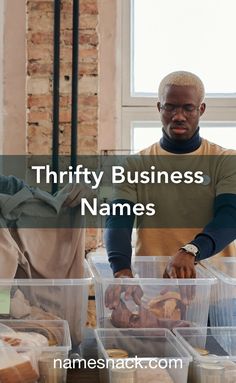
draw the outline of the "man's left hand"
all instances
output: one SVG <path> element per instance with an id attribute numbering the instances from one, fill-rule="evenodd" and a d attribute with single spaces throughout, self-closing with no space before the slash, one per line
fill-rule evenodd
<path id="1" fill-rule="evenodd" d="M 171 259 L 168 263 L 163 276 L 165 278 L 196 278 L 195 262 L 195 258 L 192 254 L 180 249 Z M 180 288 L 181 297 L 184 303 L 188 304 L 194 299 L 195 293 L 195 285 L 181 285 Z"/>
<path id="2" fill-rule="evenodd" d="M 165 270 L 163 277 L 166 278 L 196 278 L 196 272 L 194 262 L 195 264 L 195 258 L 192 254 L 180 249 L 171 259 L 168 264 Z"/>

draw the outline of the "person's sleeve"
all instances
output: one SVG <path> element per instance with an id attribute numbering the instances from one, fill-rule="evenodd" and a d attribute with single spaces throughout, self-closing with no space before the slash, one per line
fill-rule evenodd
<path id="1" fill-rule="evenodd" d="M 0 193 L 12 195 L 16 193 L 25 187 L 27 187 L 27 184 L 22 180 L 14 176 L 7 176 L 1 175 L 0 178 Z"/>
<path id="2" fill-rule="evenodd" d="M 218 195 L 215 199 L 214 208 L 214 217 L 211 222 L 207 224 L 201 233 L 199 233 L 191 243 L 195 245 L 199 248 L 200 254 L 197 258 L 197 260 L 202 260 L 210 257 L 216 254 L 225 248 L 231 242 L 236 239 L 236 194 L 227 193 Z"/>
<path id="3" fill-rule="evenodd" d="M 112 186 L 113 185 L 112 201 L 118 200 L 122 200 L 130 202 L 134 204 L 141 201 L 137 201 L 137 187 L 136 183 L 128 182 L 127 178 L 127 174 L 129 171 L 133 172 L 139 170 L 140 163 L 140 159 L 138 155 L 139 163 L 137 160 L 137 156 L 131 155 L 124 159 L 120 158 L 120 166 L 119 166 L 123 171 L 122 173 L 124 178 L 120 184 L 116 178 L 113 178 Z"/>
<path id="4" fill-rule="evenodd" d="M 111 215 L 107 218 L 106 222 L 106 226 L 104 234 L 104 240 L 110 264 L 114 274 L 115 273 L 123 269 L 131 269 L 131 261 L 132 251 L 131 238 L 134 221 L 135 217 L 133 213 L 130 215 L 125 214 L 123 215 Z M 131 212 L 134 203 L 128 200 L 120 199 L 112 201 L 112 204 L 117 203 L 127 203 L 131 208 Z"/>

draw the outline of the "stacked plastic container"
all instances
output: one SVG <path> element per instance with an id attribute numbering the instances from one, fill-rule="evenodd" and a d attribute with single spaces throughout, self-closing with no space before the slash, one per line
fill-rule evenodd
<path id="1" fill-rule="evenodd" d="M 212 326 L 236 326 L 236 257 L 213 257 L 201 262 L 210 272 L 216 276 L 217 280 L 217 284 L 215 284 L 212 290 L 211 302 L 210 307 L 210 320 Z"/>
<path id="2" fill-rule="evenodd" d="M 188 369 L 189 363 L 192 359 L 190 355 L 184 348 L 175 336 L 169 330 L 163 329 L 97 329 L 95 331 L 98 344 L 100 363 L 104 363 L 109 368 L 100 370 L 100 381 L 103 383 L 142 383 L 145 381 L 149 383 L 187 383 Z"/>
<path id="3" fill-rule="evenodd" d="M 211 287 L 216 281 L 214 277 L 205 269 L 199 265 L 197 267 L 197 279 L 163 279 L 163 273 L 169 259 L 168 257 L 133 257 L 132 270 L 136 278 L 122 278 L 114 279 L 110 266 L 105 256 L 98 255 L 90 253 L 88 259 L 95 281 L 97 316 L 97 326 L 102 328 L 117 327 L 123 327 L 127 328 L 134 327 L 146 328 L 155 327 L 170 328 L 179 327 L 206 326 L 207 324 Z M 140 289 L 143 293 L 140 306 L 135 306 L 133 298 L 127 301 L 123 295 L 129 286 Z M 115 310 L 107 304 L 107 292 L 111 289 L 117 289 L 121 292 L 121 305 Z M 140 307 L 142 311 L 140 314 Z"/>
<path id="4" fill-rule="evenodd" d="M 63 364 L 68 357 L 68 354 L 71 347 L 70 333 L 67 321 L 36 321 L 0 320 L 0 383 L 35 383 L 36 381 L 39 383 L 66 383 L 67 371 L 62 368 Z"/>
<path id="5" fill-rule="evenodd" d="M 190 328 L 174 329 L 174 332 L 179 340 L 188 352 L 192 355 L 193 359 L 189 369 L 188 383 L 236 383 L 236 327 L 217 327 L 205 328 L 201 328 Z"/>
<path id="6" fill-rule="evenodd" d="M 83 328 L 86 324 L 89 287 L 92 282 L 92 276 L 86 260 L 84 263 L 84 277 L 79 279 L 30 279 L 0 280 L 0 297 L 4 297 L 5 303 L 0 306 L 0 319 L 21 319 L 25 321 L 25 325 L 27 328 L 27 320 L 65 320 L 68 322 L 73 346 L 75 348 L 81 343 L 82 339 Z"/>

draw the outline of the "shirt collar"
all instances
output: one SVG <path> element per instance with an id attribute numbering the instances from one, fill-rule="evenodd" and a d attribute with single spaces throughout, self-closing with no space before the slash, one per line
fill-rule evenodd
<path id="1" fill-rule="evenodd" d="M 190 153 L 196 150 L 200 147 L 202 140 L 202 139 L 199 134 L 199 126 L 196 131 L 192 137 L 188 140 L 184 141 L 180 140 L 175 140 L 169 137 L 164 130 L 165 129 L 162 129 L 163 135 L 160 141 L 160 144 L 161 148 L 171 153 L 177 154 L 181 154 Z"/>

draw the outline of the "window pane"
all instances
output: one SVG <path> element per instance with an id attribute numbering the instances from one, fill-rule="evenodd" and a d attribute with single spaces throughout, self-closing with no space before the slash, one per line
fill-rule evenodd
<path id="1" fill-rule="evenodd" d="M 132 125 L 132 152 L 137 152 L 151 145 L 156 142 L 161 138 L 162 134 L 162 127 L 155 122 L 134 122 Z M 223 147 L 236 150 L 236 126 L 231 125 L 225 126 L 217 126 L 217 124 L 213 124 L 201 122 L 200 133 L 202 137 Z"/>
<path id="2" fill-rule="evenodd" d="M 156 123 L 140 122 L 136 122 L 134 123 L 133 124 L 132 135 L 133 139 L 132 140 L 132 144 L 131 148 L 132 152 L 137 152 L 151 145 L 155 142 L 159 141 L 162 135 L 162 130 L 161 126 L 158 126 L 154 124 Z"/>
<path id="3" fill-rule="evenodd" d="M 177 70 L 187 70 L 196 73 L 203 80 L 208 94 L 215 93 L 236 95 L 236 78 L 235 74 L 236 62 L 236 51 L 235 47 L 236 25 L 235 19 L 236 11 L 236 0 L 222 0 L 174 0 L 170 1 L 156 0 L 133 0 L 133 18 L 132 33 L 133 39 L 132 44 L 133 48 L 132 67 L 132 82 L 133 95 L 156 95 L 159 82 L 168 73 Z"/>

